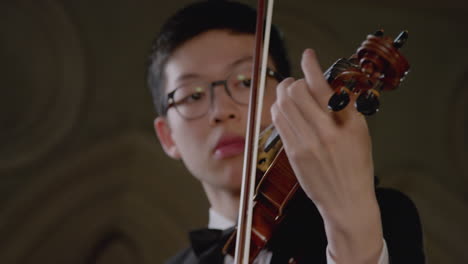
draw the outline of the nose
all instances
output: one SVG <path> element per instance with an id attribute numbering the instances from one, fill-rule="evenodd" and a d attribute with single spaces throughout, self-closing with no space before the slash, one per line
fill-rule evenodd
<path id="1" fill-rule="evenodd" d="M 236 104 L 230 96 L 228 95 L 227 90 L 224 85 L 212 86 L 212 93 L 210 115 L 210 122 L 212 125 L 217 124 L 231 120 L 235 120 L 240 117 L 240 113 L 239 109 L 240 105 Z M 218 87 L 221 89 L 214 89 Z"/>

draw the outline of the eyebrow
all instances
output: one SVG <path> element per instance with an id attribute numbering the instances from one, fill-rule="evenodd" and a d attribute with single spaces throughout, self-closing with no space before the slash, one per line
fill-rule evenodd
<path id="1" fill-rule="evenodd" d="M 252 60 L 253 56 L 249 55 L 236 60 L 228 65 L 226 68 L 229 70 L 231 70 L 236 67 L 242 64 Z M 195 79 L 200 77 L 200 74 L 194 73 L 187 73 L 183 74 L 176 79 L 176 83 L 180 83 L 191 79 Z"/>
<path id="2" fill-rule="evenodd" d="M 237 66 L 247 62 L 250 61 L 252 61 L 253 57 L 250 55 L 243 57 L 235 61 L 228 66 L 229 70 L 230 69 L 237 67 Z"/>

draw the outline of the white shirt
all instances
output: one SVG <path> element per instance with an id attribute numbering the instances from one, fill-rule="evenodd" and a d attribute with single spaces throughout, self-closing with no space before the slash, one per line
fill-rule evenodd
<path id="1" fill-rule="evenodd" d="M 235 225 L 235 223 L 229 219 L 218 213 L 211 208 L 209 210 L 209 219 L 208 228 L 219 229 L 223 230 L 231 227 Z M 252 264 L 270 264 L 273 253 L 265 249 L 262 250 Z M 389 264 L 389 259 L 387 246 L 385 241 L 383 238 L 383 246 L 378 263 L 376 264 Z M 327 259 L 327 264 L 336 264 L 329 252 L 327 247 L 326 253 Z M 224 264 L 232 264 L 234 261 L 233 256 L 227 255 L 224 260 Z"/>

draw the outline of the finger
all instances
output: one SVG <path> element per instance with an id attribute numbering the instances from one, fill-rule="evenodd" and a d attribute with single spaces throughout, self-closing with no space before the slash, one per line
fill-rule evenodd
<path id="1" fill-rule="evenodd" d="M 356 97 L 353 93 L 350 94 L 351 100 L 348 106 L 344 109 L 340 111 L 331 113 L 328 109 L 328 102 L 333 92 L 333 91 L 324 77 L 317 59 L 315 52 L 311 49 L 305 49 L 302 59 L 301 64 L 310 93 L 316 100 L 320 110 L 321 108 L 327 117 L 332 117 L 336 126 L 344 126 L 350 119 L 363 118 L 356 110 L 355 107 L 353 107 Z"/>
<path id="2" fill-rule="evenodd" d="M 282 81 L 277 87 L 276 101 L 275 104 L 281 104 L 279 105 L 289 104 L 285 102 L 288 100 L 288 94 L 287 96 L 288 87 L 289 87 L 294 83 L 297 81 L 294 78 L 290 77 Z"/>
<path id="3" fill-rule="evenodd" d="M 286 145 L 290 146 L 299 144 L 299 142 L 295 140 L 298 138 L 296 133 L 293 130 L 283 112 L 279 110 L 279 108 L 277 104 L 276 103 L 272 105 L 271 110 L 272 120 L 274 125 L 281 137 L 281 141 Z"/>
<path id="4" fill-rule="evenodd" d="M 302 141 L 308 138 L 312 137 L 316 138 L 316 132 L 317 126 L 315 120 L 306 120 L 302 112 L 294 102 L 289 95 L 289 91 L 294 90 L 301 89 L 305 89 L 305 83 L 303 79 L 301 79 L 292 83 L 288 86 L 283 89 L 278 90 L 277 100 L 274 105 L 281 114 L 283 125 L 287 125 L 294 134 L 296 138 Z M 315 102 L 311 103 L 315 105 Z"/>
<path id="5" fill-rule="evenodd" d="M 322 123 L 320 126 L 315 126 L 316 128 L 320 128 L 328 127 L 331 121 L 330 114 L 328 111 L 324 111 L 321 107 L 313 97 L 308 90 L 308 86 L 305 80 L 302 79 L 295 82 L 288 87 L 287 88 L 287 94 L 295 104 L 301 113 L 309 124 Z"/>
<path id="6" fill-rule="evenodd" d="M 302 71 L 303 71 L 307 85 L 311 94 L 317 101 L 324 111 L 328 111 L 327 110 L 328 101 L 333 92 L 324 77 L 316 56 L 315 52 L 311 49 L 306 49 L 303 54 L 301 62 Z"/>
<path id="7" fill-rule="evenodd" d="M 356 107 L 355 106 L 355 102 L 357 98 L 358 94 L 357 96 L 355 93 L 350 93 L 350 101 L 347 107 L 344 109 L 340 111 L 336 112 L 332 112 L 332 116 L 334 120 L 336 125 L 340 127 L 348 124 L 351 122 L 361 122 L 365 119 L 364 115 L 357 111 Z M 361 120 L 359 121 L 352 121 L 354 120 Z"/>
<path id="8" fill-rule="evenodd" d="M 293 77 L 289 77 L 285 79 L 278 84 L 276 90 L 277 90 L 277 94 L 278 96 L 279 92 L 284 90 L 293 83 L 295 82 L 295 79 Z"/>

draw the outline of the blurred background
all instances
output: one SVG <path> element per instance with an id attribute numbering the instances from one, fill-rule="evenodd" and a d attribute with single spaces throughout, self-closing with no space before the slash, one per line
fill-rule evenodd
<path id="1" fill-rule="evenodd" d="M 81 263 L 159 263 L 187 244 L 186 230 L 206 225 L 208 205 L 200 186 L 185 170 L 180 162 L 171 160 L 164 155 L 153 132 L 152 122 L 155 117 L 149 92 L 145 84 L 145 62 L 151 41 L 165 19 L 179 8 L 193 1 L 107 0 L 0 0 L 0 263 Z M 299 57 L 305 47 L 316 49 L 324 70 L 339 57 L 349 57 L 368 34 L 382 28 L 393 37 L 406 28 L 410 35 L 406 46 L 402 49 L 412 66 L 410 75 L 398 90 L 383 94 L 381 111 L 369 120 L 373 140 L 376 171 L 383 185 L 400 189 L 411 197 L 418 206 L 424 227 L 425 247 L 429 263 L 468 263 L 468 187 L 468 33 L 468 5 L 463 1 L 447 0 L 421 6 L 399 0 L 391 4 L 374 1 L 295 1 L 277 0 L 273 21 L 284 31 L 296 77 L 300 77 Z M 255 1 L 243 1 L 254 5 Z"/>

